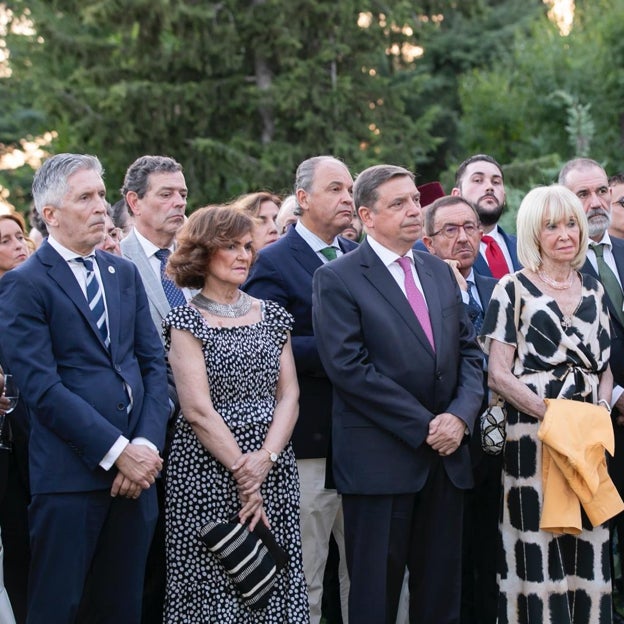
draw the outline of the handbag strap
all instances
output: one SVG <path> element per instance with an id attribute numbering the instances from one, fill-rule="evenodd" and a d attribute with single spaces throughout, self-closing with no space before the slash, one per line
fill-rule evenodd
<path id="1" fill-rule="evenodd" d="M 514 325 L 517 333 L 519 328 L 521 307 L 520 283 L 515 273 L 510 275 L 510 278 L 514 286 Z M 492 391 L 490 394 L 489 406 L 503 405 L 504 401 L 497 393 Z"/>

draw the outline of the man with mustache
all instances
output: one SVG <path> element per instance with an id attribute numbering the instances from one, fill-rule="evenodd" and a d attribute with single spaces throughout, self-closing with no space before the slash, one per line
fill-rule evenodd
<path id="1" fill-rule="evenodd" d="M 472 466 L 475 484 L 466 494 L 464 512 L 462 602 L 462 624 L 495 624 L 498 593 L 496 570 L 499 504 L 501 488 L 502 455 L 494 456 L 484 454 L 478 434 L 472 436 L 470 443 Z M 474 206 L 465 199 L 457 196 L 447 196 L 435 200 L 425 213 L 425 233 L 423 241 L 430 253 L 446 261 L 452 267 L 462 294 L 462 298 L 475 328 L 479 332 L 484 319 L 484 314 L 497 280 L 474 271 L 473 264 L 478 257 L 482 233 L 479 227 L 479 217 Z M 481 412 L 486 410 L 488 402 L 487 376 L 484 371 L 484 401 L 481 407 Z M 484 548 L 483 544 L 492 544 L 492 548 Z"/>
<path id="2" fill-rule="evenodd" d="M 484 235 L 481 240 L 480 252 L 474 264 L 474 269 L 477 273 L 498 279 L 504 275 L 521 268 L 516 255 L 516 238 L 504 232 L 498 223 L 504 209 L 506 199 L 503 173 L 500 164 L 491 156 L 484 154 L 478 154 L 470 157 L 461 163 L 457 170 L 455 178 L 455 186 L 452 190 L 451 195 L 463 197 L 474 206 L 479 216 Z"/>
<path id="3" fill-rule="evenodd" d="M 610 475 L 620 494 L 624 495 L 624 297 L 622 289 L 624 282 L 624 240 L 610 236 L 612 191 L 604 168 L 597 161 L 587 158 L 577 158 L 565 163 L 559 174 L 558 182 L 573 191 L 581 201 L 589 223 L 588 233 L 590 238 L 586 261 L 581 271 L 599 279 L 605 288 L 611 321 L 611 349 L 610 364 L 614 379 L 614 387 L 611 402 L 615 436 L 615 454 L 609 464 Z M 621 557 L 624 556 L 624 519 L 621 514 L 612 520 L 612 529 L 617 527 L 618 538 Z"/>
<path id="4" fill-rule="evenodd" d="M 78 154 L 58 154 L 46 160 L 34 177 L 32 191 L 35 207 L 45 221 L 50 236 L 26 262 L 5 274 L 0 283 L 0 331 L 3 357 L 14 376 L 29 411 L 29 446 L 31 502 L 28 510 L 31 550 L 28 596 L 28 623 L 63 624 L 76 621 L 79 607 L 85 622 L 139 622 L 145 562 L 157 514 L 155 480 L 162 467 L 160 452 L 163 448 L 168 410 L 164 350 L 149 316 L 148 300 L 137 270 L 131 262 L 95 249 L 104 235 L 106 207 L 102 165 L 96 157 Z"/>

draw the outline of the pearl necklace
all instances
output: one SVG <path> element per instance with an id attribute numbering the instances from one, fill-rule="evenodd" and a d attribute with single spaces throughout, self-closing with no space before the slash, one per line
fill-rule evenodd
<path id="1" fill-rule="evenodd" d="M 540 280 L 551 287 L 557 290 L 565 290 L 569 289 L 572 285 L 574 280 L 575 275 L 575 271 L 570 271 L 567 281 L 563 282 L 558 281 L 550 277 L 546 274 L 539 268 L 536 273 Z"/>
<path id="2" fill-rule="evenodd" d="M 208 298 L 200 293 L 196 294 L 191 300 L 191 303 L 215 316 L 227 318 L 238 318 L 246 315 L 252 307 L 252 299 L 245 291 L 241 291 L 238 299 L 232 304 L 221 303 Z"/>

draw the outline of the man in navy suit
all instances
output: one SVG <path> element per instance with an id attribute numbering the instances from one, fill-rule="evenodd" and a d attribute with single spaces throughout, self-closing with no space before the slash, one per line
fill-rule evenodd
<path id="1" fill-rule="evenodd" d="M 521 269 L 516 252 L 516 237 L 507 234 L 498 224 L 505 206 L 506 199 L 502 167 L 494 158 L 485 154 L 477 154 L 468 158 L 461 163 L 456 172 L 455 185 L 450 194 L 462 197 L 472 203 L 478 214 L 484 235 L 480 245 L 480 252 L 474 264 L 474 269 L 477 273 L 498 279 L 507 273 Z"/>
<path id="2" fill-rule="evenodd" d="M 5 276 L 0 284 L 0 332 L 3 342 L 3 352 L 31 412 L 29 451 L 32 500 L 29 510 L 32 555 L 29 582 L 28 623 L 67 623 L 75 621 L 79 609 L 86 622 L 139 622 L 145 561 L 156 517 L 156 498 L 153 484 L 162 464 L 158 451 L 163 447 L 168 406 L 166 373 L 162 345 L 150 319 L 147 299 L 135 266 L 123 259 L 94 249 L 103 238 L 106 209 L 101 163 L 93 156 L 61 153 L 47 160 L 35 175 L 32 188 L 35 205 L 49 229 L 49 238 L 29 260 Z"/>
<path id="3" fill-rule="evenodd" d="M 470 447 L 475 485 L 467 494 L 465 502 L 464 527 L 462 602 L 462 624 L 496 624 L 498 592 L 496 572 L 498 533 L 498 522 L 501 486 L 502 455 L 494 456 L 486 455 L 481 448 L 479 433 L 471 437 Z M 430 206 L 425 215 L 425 234 L 423 240 L 430 253 L 448 262 L 453 268 L 468 313 L 478 334 L 484 319 L 484 314 L 497 280 L 477 273 L 472 268 L 478 254 L 482 233 L 479 227 L 479 217 L 473 205 L 463 198 L 456 196 L 448 196 L 437 200 Z M 484 374 L 484 401 L 481 412 L 487 408 L 488 400 L 487 376 Z"/>
<path id="4" fill-rule="evenodd" d="M 422 229 L 422 214 L 413 174 L 401 167 L 381 165 L 364 170 L 354 184 L 354 200 L 368 235 L 358 249 L 320 268 L 314 275 L 313 321 L 320 356 L 334 389 L 332 430 L 334 475 L 338 491 L 342 493 L 345 524 L 345 538 L 350 578 L 349 615 L 351 623 L 372 624 L 394 623 L 405 569 L 409 569 L 410 621 L 432 624 L 458 622 L 460 605 L 463 491 L 473 485 L 467 441 L 483 399 L 482 356 L 450 266 L 432 255 L 411 251 Z"/>
<path id="5" fill-rule="evenodd" d="M 337 235 L 350 223 L 353 215 L 352 177 L 344 163 L 330 156 L 319 156 L 302 161 L 296 172 L 295 191 L 299 220 L 281 239 L 260 251 L 244 289 L 255 297 L 276 301 L 294 316 L 295 324 L 292 333 L 292 343 L 300 389 L 299 416 L 293 435 L 293 447 L 297 460 L 301 486 L 301 525 L 304 570 L 308 587 L 312 624 L 320 623 L 323 586 L 323 574 L 327 558 L 330 536 L 333 532 L 340 551 L 344 552 L 343 526 L 341 500 L 334 489 L 327 489 L 325 472 L 329 446 L 332 388 L 320 359 L 312 324 L 312 280 L 314 272 L 325 263 L 357 247 L 353 242 Z M 345 619 L 348 578 L 343 554 L 341 561 L 340 587 Z"/>
<path id="6" fill-rule="evenodd" d="M 612 194 L 606 173 L 602 166 L 594 160 L 586 158 L 578 158 L 567 162 L 560 171 L 558 181 L 575 193 L 582 203 L 588 219 L 589 244 L 585 263 L 581 270 L 601 281 L 606 291 L 611 323 L 611 348 L 610 365 L 614 378 L 614 386 L 611 403 L 615 437 L 615 454 L 609 464 L 610 474 L 620 494 L 624 496 L 624 329 L 623 294 L 622 287 L 624 283 L 624 240 L 610 236 L 608 229 L 611 223 L 611 204 Z M 612 526 L 617 527 L 620 553 L 624 557 L 624 513 L 612 519 Z M 605 276 L 604 264 L 613 277 Z"/>

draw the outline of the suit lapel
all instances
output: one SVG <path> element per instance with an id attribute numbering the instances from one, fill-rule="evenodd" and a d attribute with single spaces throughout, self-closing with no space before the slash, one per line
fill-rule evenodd
<path id="1" fill-rule="evenodd" d="M 88 323 L 101 344 L 105 348 L 104 342 L 88 304 L 87 300 L 74 274 L 64 259 L 45 241 L 38 252 L 37 252 L 43 264 L 49 266 L 48 273 L 51 278 L 57 283 L 59 287 L 75 305 Z"/>
<path id="2" fill-rule="evenodd" d="M 293 258 L 302 265 L 311 276 L 323 263 L 316 253 L 312 249 L 308 243 L 297 233 L 295 228 L 293 226 L 286 236 L 291 249 Z"/>
<path id="3" fill-rule="evenodd" d="M 481 275 L 487 276 L 489 277 L 493 277 L 486 260 L 483 255 L 480 253 L 478 253 L 473 266 L 473 270 Z"/>
<path id="4" fill-rule="evenodd" d="M 363 275 L 380 293 L 396 311 L 428 352 L 434 355 L 428 339 L 416 317 L 406 297 L 387 268 L 366 241 L 360 245 L 359 250 L 362 257 Z M 433 281 L 429 273 L 426 281 Z M 435 341 L 436 335 L 436 330 L 432 323 Z M 427 302 L 429 302 L 428 294 L 426 290 Z M 438 327 L 438 337 L 440 334 L 440 327 Z"/>
<path id="5" fill-rule="evenodd" d="M 134 263 L 140 275 L 150 302 L 158 312 L 163 319 L 171 309 L 163 289 L 161 281 L 157 277 L 146 255 L 133 230 L 121 244 L 123 255 Z"/>

